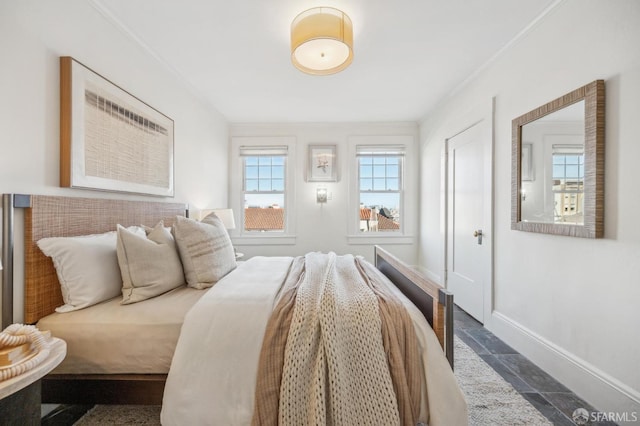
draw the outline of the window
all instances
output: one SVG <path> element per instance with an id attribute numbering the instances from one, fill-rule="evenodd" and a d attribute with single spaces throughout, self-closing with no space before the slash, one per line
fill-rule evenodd
<path id="1" fill-rule="evenodd" d="M 576 147 L 569 145 L 554 145 L 552 157 L 553 165 L 552 170 L 554 205 L 554 221 L 557 223 L 582 223 L 584 214 L 584 154 L 582 146 Z"/>
<path id="2" fill-rule="evenodd" d="M 294 212 L 295 203 L 296 163 L 290 160 L 296 158 L 296 138 L 291 136 L 232 136 L 230 147 L 231 155 L 230 170 L 229 206 L 240 213 L 240 221 L 230 233 L 233 243 L 239 246 L 252 245 L 296 245 L 296 222 Z"/>
<path id="3" fill-rule="evenodd" d="M 357 181 L 359 198 L 359 229 L 361 233 L 374 232 L 400 232 L 402 228 L 402 201 L 403 187 L 402 174 L 404 155 L 404 146 L 357 146 L 356 151 L 358 167 L 358 177 Z"/>
<path id="4" fill-rule="evenodd" d="M 241 146 L 240 153 L 242 160 L 243 182 L 242 186 L 244 210 L 244 232 L 283 232 L 286 228 L 286 218 L 285 214 L 287 146 L 265 147 L 255 147 Z"/>

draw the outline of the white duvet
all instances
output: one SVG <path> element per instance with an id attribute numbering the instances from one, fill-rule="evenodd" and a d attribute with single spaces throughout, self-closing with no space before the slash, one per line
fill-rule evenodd
<path id="1" fill-rule="evenodd" d="M 245 262 L 210 289 L 193 307 L 186 316 L 170 369 L 164 393 L 161 419 L 162 425 L 208 425 L 243 426 L 251 424 L 256 376 L 264 331 L 276 298 L 293 259 L 289 257 L 255 257 Z M 429 425 L 467 425 L 467 407 L 461 392 L 433 331 L 418 310 L 397 290 L 398 295 L 405 301 L 416 328 L 426 372 L 424 384 L 423 412 L 429 411 Z"/>

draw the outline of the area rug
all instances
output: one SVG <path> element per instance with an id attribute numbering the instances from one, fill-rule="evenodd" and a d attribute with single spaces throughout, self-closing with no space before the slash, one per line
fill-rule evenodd
<path id="1" fill-rule="evenodd" d="M 489 365 L 485 362 L 468 346 L 457 337 L 454 338 L 454 372 L 460 386 L 466 398 L 469 412 L 469 425 L 514 426 L 522 425 L 531 426 L 553 425 L 540 412 L 527 401 Z"/>
<path id="2" fill-rule="evenodd" d="M 527 401 L 507 382 L 500 376 L 471 349 L 455 336 L 455 375 L 467 400 L 469 411 L 469 425 L 476 426 L 515 426 L 520 425 L 533 426 L 552 425 L 549 421 Z M 97 405 L 73 425 L 78 426 L 127 425 L 136 425 L 155 426 L 160 425 L 160 406 L 139 406 L 121 405 L 117 406 Z"/>

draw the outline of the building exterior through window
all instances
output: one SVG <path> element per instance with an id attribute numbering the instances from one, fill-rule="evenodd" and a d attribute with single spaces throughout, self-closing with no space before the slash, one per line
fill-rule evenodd
<path id="1" fill-rule="evenodd" d="M 285 205 L 286 187 L 287 147 L 250 147 L 244 146 L 239 150 L 242 158 L 243 178 L 244 218 L 244 231 L 251 232 L 284 232 L 286 225 Z"/>
<path id="2" fill-rule="evenodd" d="M 552 170 L 553 186 L 554 208 L 554 222 L 559 223 L 583 223 L 584 219 L 584 155 L 582 147 L 575 148 L 571 146 L 563 146 L 557 145 L 553 147 L 553 166 Z"/>
<path id="3" fill-rule="evenodd" d="M 360 202 L 359 214 L 360 226 L 360 232 L 400 232 L 402 223 L 402 211 L 403 181 L 402 176 L 404 156 L 404 146 L 358 146 L 356 150 L 358 162 L 358 191 Z"/>

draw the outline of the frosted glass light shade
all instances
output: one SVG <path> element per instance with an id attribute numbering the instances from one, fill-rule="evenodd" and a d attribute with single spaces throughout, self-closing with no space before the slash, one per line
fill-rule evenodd
<path id="1" fill-rule="evenodd" d="M 304 11 L 293 20 L 291 28 L 291 58 L 294 65 L 303 72 L 316 75 L 327 75 L 336 73 L 348 67 L 353 59 L 353 29 L 351 19 L 340 10 L 328 7 L 318 7 Z"/>

